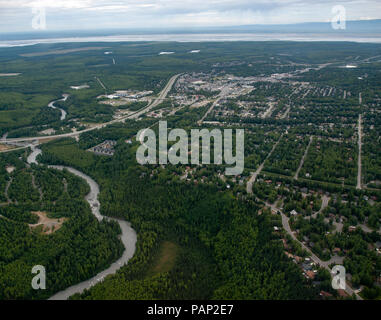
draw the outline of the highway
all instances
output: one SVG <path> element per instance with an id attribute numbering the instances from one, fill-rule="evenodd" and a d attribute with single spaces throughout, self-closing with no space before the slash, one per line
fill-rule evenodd
<path id="1" fill-rule="evenodd" d="M 165 87 L 154 101 L 145 108 L 127 117 L 127 118 L 131 119 L 135 119 L 139 117 L 141 115 L 148 112 L 156 107 L 162 103 L 166 98 L 168 94 L 171 90 L 174 84 L 178 78 L 181 74 L 179 74 L 174 76 L 170 79 Z"/>
<path id="2" fill-rule="evenodd" d="M 136 119 L 143 114 L 148 112 L 159 105 L 163 101 L 164 101 L 169 93 L 180 74 L 179 74 L 172 77 L 168 82 L 164 89 L 160 92 L 158 97 L 151 103 L 144 108 L 134 113 L 119 119 L 112 120 L 112 121 L 94 126 L 94 127 L 75 132 L 65 134 L 45 136 L 30 137 L 9 139 L 0 139 L 0 143 L 7 143 L 30 142 L 45 139 L 50 139 L 48 140 L 63 138 L 79 136 L 81 134 L 106 127 L 107 126 L 115 123 L 122 122 L 128 119 Z M 2 151 L 4 152 L 8 152 L 16 150 L 16 149 Z M 17 148 L 17 150 L 29 147 L 25 146 L 26 147 Z"/>

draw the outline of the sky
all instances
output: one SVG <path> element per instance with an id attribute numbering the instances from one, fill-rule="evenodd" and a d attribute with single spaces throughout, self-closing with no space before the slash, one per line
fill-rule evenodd
<path id="1" fill-rule="evenodd" d="M 219 26 L 230 26 L 260 24 L 288 24 L 304 22 L 330 22 L 335 15 L 332 11 L 333 7 L 339 5 L 345 8 L 347 20 L 360 20 L 381 19 L 381 0 L 339 0 L 333 1 L 325 0 L 186 0 L 30 0 L 0 0 L 0 33 L 27 31 L 34 31 L 42 25 L 39 13 L 45 12 L 46 30 L 54 31 L 63 30 L 94 30 L 114 28 L 173 28 Z"/>

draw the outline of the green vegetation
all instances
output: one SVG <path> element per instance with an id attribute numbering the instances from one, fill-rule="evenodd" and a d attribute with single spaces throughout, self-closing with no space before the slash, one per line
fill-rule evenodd
<path id="1" fill-rule="evenodd" d="M 105 268 L 121 254 L 123 247 L 117 236 L 120 232 L 119 226 L 115 223 L 104 222 L 100 223 L 92 215 L 84 197 L 89 191 L 88 185 L 82 180 L 65 171 L 58 171 L 38 166 L 26 169 L 23 164 L 17 157 L 17 153 L 0 155 L 0 164 L 3 171 L 4 164 L 15 166 L 15 170 L 10 174 L 2 172 L 0 178 L 1 186 L 10 181 L 8 193 L 10 199 L 13 203 L 0 207 L 0 299 L 43 299 L 47 298 L 56 292 L 90 277 Z M 31 213 L 34 211 L 48 212 L 48 218 L 67 218 L 61 227 L 48 234 L 42 232 L 42 228 L 31 226 L 38 223 L 38 217 Z M 30 285 L 32 277 L 31 270 L 34 265 L 44 265 L 47 271 L 47 289 L 42 291 L 34 291 Z M 41 200 L 38 189 L 42 194 Z"/>
<path id="2" fill-rule="evenodd" d="M 253 204 L 246 204 L 233 198 L 231 192 L 218 192 L 214 186 L 188 186 L 178 182 L 168 183 L 161 180 L 152 180 L 147 173 L 147 169 L 135 164 L 134 146 L 120 145 L 112 162 L 114 168 L 121 168 L 115 171 L 109 169 L 109 164 L 102 158 L 95 158 L 91 164 L 83 156 L 76 159 L 69 157 L 65 158 L 65 165 L 75 166 L 95 177 L 101 182 L 101 190 L 102 214 L 121 217 L 131 222 L 139 235 L 137 252 L 131 262 L 113 277 L 109 278 L 84 294 L 82 298 L 94 299 L 183 299 L 228 298 L 263 299 L 267 298 L 282 299 L 295 299 L 301 295 L 307 298 L 313 298 L 312 290 L 306 287 L 296 267 L 287 260 L 279 243 L 269 231 L 272 227 L 267 216 L 256 216 L 258 208 Z M 158 263 L 153 257 L 157 256 L 158 245 L 162 240 L 177 243 L 181 248 L 174 265 L 171 270 L 157 274 L 151 272 Z M 55 161 L 65 154 L 83 153 L 74 142 L 65 144 L 61 142 L 44 145 L 43 161 Z M 151 235 L 152 240 L 145 239 L 147 234 Z"/>
<path id="3" fill-rule="evenodd" d="M 363 286 L 362 298 L 380 299 L 381 184 L 380 141 L 380 63 L 365 60 L 381 54 L 380 45 L 345 43 L 291 43 L 275 42 L 199 43 L 200 54 L 190 55 L 194 43 L 107 43 L 107 51 L 112 51 L 118 64 L 114 65 L 103 44 L 96 50 L 40 55 L 34 53 L 85 48 L 88 44 L 54 44 L 0 49 L 0 68 L 5 72 L 20 72 L 20 76 L 0 79 L 0 137 L 7 133 L 9 138 L 41 135 L 45 132 L 65 133 L 86 128 L 91 124 L 109 122 L 120 108 L 135 112 L 147 106 L 147 101 L 139 101 L 118 107 L 102 104 L 100 96 L 119 90 L 149 90 L 158 94 L 174 74 L 187 74 L 172 89 L 169 96 L 154 109 L 155 115 L 148 114 L 81 134 L 78 142 L 68 137 L 41 145 L 40 165 L 25 165 L 28 149 L 0 155 L 0 299 L 44 299 L 56 292 L 93 276 L 106 268 L 122 254 L 123 247 L 118 237 L 121 228 L 115 223 L 97 222 L 84 198 L 90 186 L 69 172 L 50 169 L 47 164 L 72 166 L 94 178 L 100 185 L 101 214 L 130 221 L 138 236 L 137 249 L 133 258 L 114 275 L 72 299 L 317 299 L 320 289 L 339 296 L 330 286 L 330 276 L 325 269 L 315 266 L 314 281 L 306 279 L 303 263 L 308 254 L 301 246 L 302 241 L 322 260 L 341 263 L 346 267 L 352 287 Z M 166 120 L 169 128 L 245 129 L 245 171 L 236 177 L 224 176 L 225 165 L 137 165 L 135 136 L 139 130 L 150 127 L 157 132 L 159 119 Z M 32 265 L 44 265 L 48 272 L 47 291 L 33 291 L 30 285 Z M 363 114 L 362 189 L 356 189 L 358 166 L 357 123 L 359 114 Z M 87 150 L 107 140 L 117 141 L 114 156 L 99 156 Z M 37 212 L 62 223 L 48 232 L 41 224 Z M 68 100 L 54 103 L 67 112 L 67 118 L 61 122 L 59 110 L 48 107 L 48 102 L 62 98 L 62 94 L 69 94 Z M 290 218 L 290 225 L 298 239 L 294 241 L 282 226 L 280 211 Z M 264 161 L 264 166 L 252 187 L 253 194 L 247 194 L 246 185 L 252 172 L 257 170 Z M 313 139 L 298 178 L 293 179 L 312 135 Z M 199 122 L 218 95 L 219 101 L 205 119 L 217 123 Z M 355 56 L 358 68 L 348 69 L 341 67 L 352 62 Z M 224 88 L 232 86 L 236 92 L 224 96 Z M 162 51 L 175 51 L 174 55 L 157 55 Z M 69 87 L 84 85 L 89 87 L 77 90 Z M 197 88 L 199 77 L 205 85 Z"/>

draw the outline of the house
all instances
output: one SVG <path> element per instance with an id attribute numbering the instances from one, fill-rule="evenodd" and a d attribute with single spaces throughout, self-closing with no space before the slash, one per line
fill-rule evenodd
<path id="1" fill-rule="evenodd" d="M 102 155 L 113 156 L 115 151 L 114 152 L 114 147 L 117 143 L 116 141 L 108 140 L 107 140 L 102 143 L 94 147 L 89 149 L 89 151 L 93 152 L 98 155 Z"/>
<path id="2" fill-rule="evenodd" d="M 10 174 L 17 168 L 13 167 L 15 166 L 7 165 L 5 169 L 6 169 L 7 173 Z"/>
<path id="3" fill-rule="evenodd" d="M 330 293 L 322 290 L 320 293 L 320 296 L 324 298 L 332 297 L 333 295 Z"/>
<path id="4" fill-rule="evenodd" d="M 289 247 L 287 243 L 286 239 L 282 239 L 283 244 L 285 249 L 288 249 Z"/>
<path id="5" fill-rule="evenodd" d="M 333 249 L 333 253 L 338 254 L 341 250 L 341 249 L 336 247 L 336 248 Z"/>
<path id="6" fill-rule="evenodd" d="M 340 297 L 348 297 L 349 295 L 342 289 L 338 289 L 337 291 Z"/>
<path id="7" fill-rule="evenodd" d="M 305 272 L 310 271 L 312 270 L 313 266 L 312 267 L 311 263 L 305 263 L 307 262 L 303 263 L 302 267 Z"/>
<path id="8" fill-rule="evenodd" d="M 315 277 L 315 273 L 312 271 L 307 271 L 306 274 L 309 279 L 313 280 Z"/>
<path id="9" fill-rule="evenodd" d="M 299 213 L 294 210 L 293 210 L 289 213 L 293 216 L 299 215 L 297 214 Z"/>

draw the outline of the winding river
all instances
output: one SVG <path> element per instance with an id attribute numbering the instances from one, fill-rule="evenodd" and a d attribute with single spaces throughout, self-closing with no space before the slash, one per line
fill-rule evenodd
<path id="1" fill-rule="evenodd" d="M 61 121 L 66 119 L 67 113 L 66 111 L 62 109 L 55 106 L 54 103 L 55 103 L 59 101 L 66 101 L 68 99 L 69 95 L 67 94 L 62 94 L 63 98 L 58 100 L 53 101 L 48 104 L 48 107 L 55 109 L 57 109 L 61 111 L 61 117 L 60 119 Z"/>
<path id="2" fill-rule="evenodd" d="M 136 249 L 137 235 L 134 229 L 133 230 L 130 223 L 120 219 L 105 217 L 100 214 L 100 204 L 98 197 L 100 191 L 97 182 L 85 174 L 73 168 L 64 166 L 57 166 L 51 165 L 49 168 L 60 170 L 66 169 L 73 174 L 85 180 L 90 187 L 90 193 L 85 198 L 89 204 L 92 212 L 99 222 L 105 219 L 108 221 L 116 221 L 120 226 L 122 233 L 120 237 L 125 249 L 122 256 L 108 268 L 90 279 L 70 287 L 53 295 L 49 300 L 66 300 L 71 296 L 77 293 L 81 293 L 86 289 L 88 289 L 100 282 L 107 276 L 115 273 L 133 257 Z M 30 144 L 32 151 L 27 160 L 28 164 L 38 164 L 36 157 L 43 152 L 40 149 Z"/>

